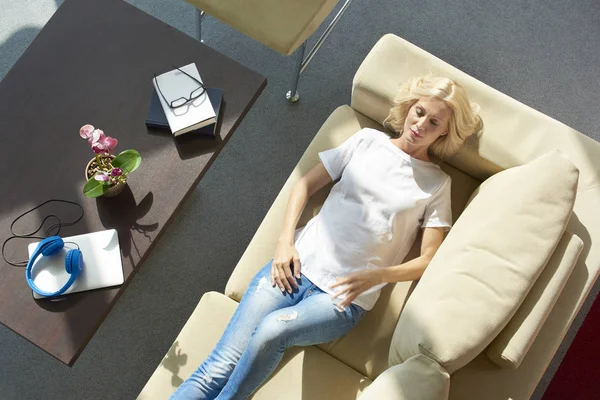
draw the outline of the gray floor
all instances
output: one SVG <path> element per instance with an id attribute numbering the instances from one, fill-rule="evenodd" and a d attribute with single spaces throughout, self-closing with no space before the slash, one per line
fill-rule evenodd
<path id="1" fill-rule="evenodd" d="M 287 177 L 323 121 L 338 106 L 349 102 L 352 78 L 358 66 L 373 45 L 383 34 L 391 32 L 401 36 L 495 88 L 598 140 L 600 121 L 598 106 L 600 87 L 600 6 L 595 0 L 573 2 L 521 1 L 359 1 L 355 2 L 303 76 L 300 89 L 302 98 L 298 104 L 290 105 L 283 98 L 291 77 L 292 58 L 284 58 L 210 18 L 205 19 L 205 43 L 268 77 L 269 83 L 263 94 L 166 232 L 74 366 L 68 368 L 4 327 L 0 325 L 0 399 L 133 399 L 142 388 L 204 292 L 212 290 L 223 291 L 227 278 Z M 31 42 L 62 1 L 58 0 L 0 0 L 0 80 L 4 76 Z M 137 7 L 190 35 L 194 34 L 194 9 L 182 0 L 129 0 Z M 539 398 L 549 382 L 591 303 L 589 298 L 533 398 Z"/>

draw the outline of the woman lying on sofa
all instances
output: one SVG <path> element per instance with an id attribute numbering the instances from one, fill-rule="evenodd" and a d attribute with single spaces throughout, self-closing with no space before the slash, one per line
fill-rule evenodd
<path id="1" fill-rule="evenodd" d="M 391 131 L 391 135 L 372 129 L 362 129 L 336 148 L 319 153 L 320 162 L 295 185 L 288 202 L 283 229 L 274 258 L 255 275 L 219 342 L 205 361 L 173 394 L 172 399 L 246 399 L 273 373 L 287 348 L 324 343 L 340 337 L 350 331 L 375 304 L 382 288 L 387 282 L 418 280 L 442 242 L 445 231 L 451 227 L 451 178 L 430 160 L 430 154 L 443 158 L 455 153 L 468 137 L 479 128 L 480 120 L 463 87 L 446 78 L 429 75 L 414 79 L 402 86 L 384 125 Z M 309 197 L 330 182 L 339 178 L 319 212 L 302 230 L 294 231 Z M 420 256 L 406 263 L 392 266 L 394 259 L 404 259 L 421 228 L 423 232 Z"/>

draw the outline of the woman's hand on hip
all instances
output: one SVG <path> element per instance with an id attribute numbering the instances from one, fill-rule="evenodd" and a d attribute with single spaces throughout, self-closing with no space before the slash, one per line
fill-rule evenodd
<path id="1" fill-rule="evenodd" d="M 288 293 L 292 293 L 293 288 L 299 288 L 296 279 L 300 279 L 301 269 L 299 254 L 293 243 L 280 243 L 277 248 L 272 264 L 271 275 L 271 282 L 272 286 L 278 285 L 282 292 L 287 291 Z"/>
<path id="2" fill-rule="evenodd" d="M 328 287 L 332 289 L 338 288 L 338 291 L 332 295 L 332 300 L 345 294 L 345 297 L 338 303 L 338 307 L 343 309 L 350 305 L 360 294 L 375 286 L 383 283 L 383 279 L 380 270 L 376 269 L 366 269 L 352 273 L 343 278 L 338 278 L 335 282 Z"/>

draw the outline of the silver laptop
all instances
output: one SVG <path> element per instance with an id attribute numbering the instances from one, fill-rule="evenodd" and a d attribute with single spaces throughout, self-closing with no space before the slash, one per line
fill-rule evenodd
<path id="1" fill-rule="evenodd" d="M 51 256 L 39 256 L 32 267 L 32 278 L 36 286 L 43 291 L 56 292 L 68 281 L 69 275 L 65 269 L 65 260 L 66 254 L 69 250 L 77 247 L 68 242 L 73 242 L 78 244 L 83 256 L 83 267 L 80 275 L 64 295 L 84 291 L 119 285 L 124 282 L 124 277 L 118 235 L 115 229 L 62 238 L 66 245 L 62 250 Z M 29 244 L 28 249 L 30 257 L 36 249 L 38 242 Z M 38 299 L 45 297 L 33 291 L 33 298 Z"/>

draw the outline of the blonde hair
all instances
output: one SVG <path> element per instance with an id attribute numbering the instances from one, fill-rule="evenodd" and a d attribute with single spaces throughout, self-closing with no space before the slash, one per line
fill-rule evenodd
<path id="1" fill-rule="evenodd" d="M 478 116 L 479 106 L 475 103 L 471 103 L 464 88 L 459 84 L 450 79 L 432 74 L 410 79 L 406 84 L 402 85 L 390 109 L 388 117 L 384 120 L 383 125 L 392 132 L 392 136 L 399 137 L 403 134 L 404 125 L 409 109 L 422 97 L 433 97 L 443 101 L 452 111 L 448 124 L 448 134 L 441 136 L 429 146 L 429 153 L 443 159 L 449 157 L 458 151 L 468 137 L 482 128 L 482 119 Z"/>

